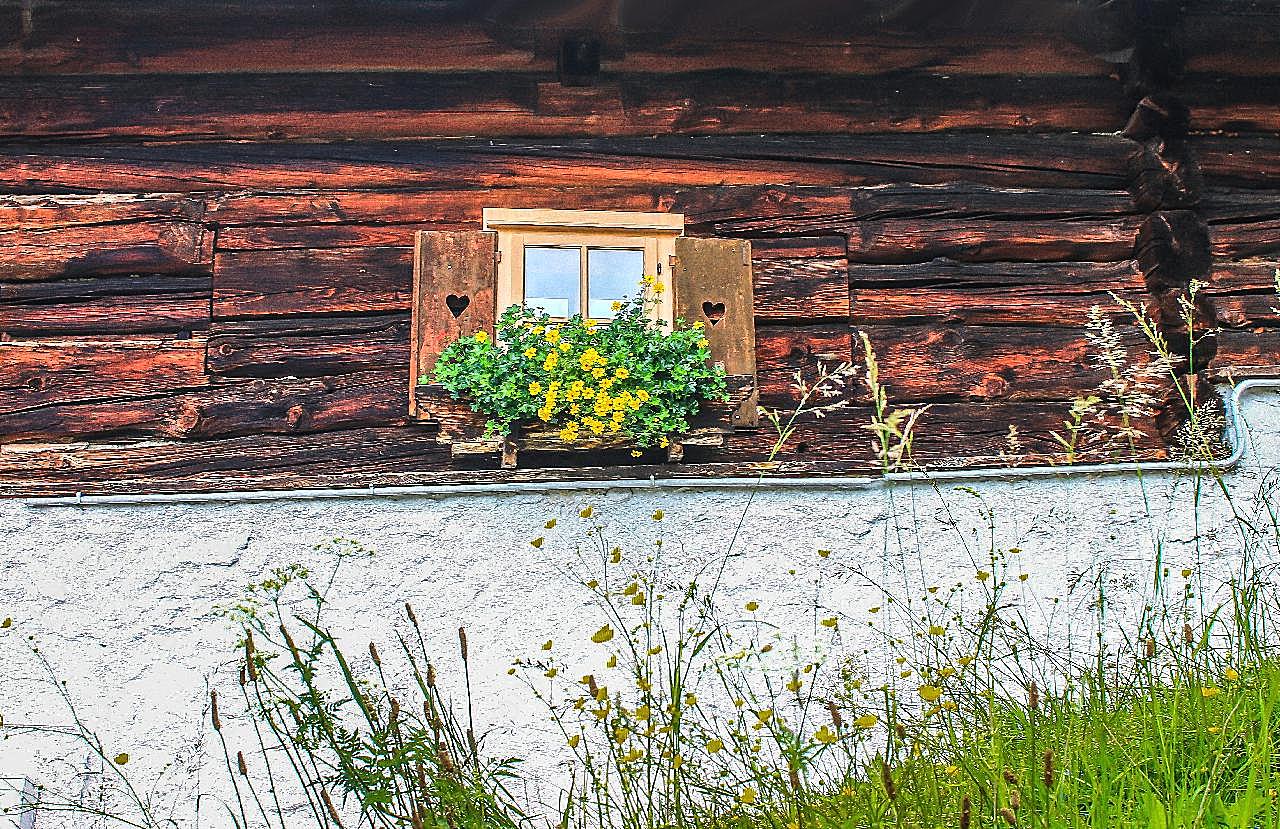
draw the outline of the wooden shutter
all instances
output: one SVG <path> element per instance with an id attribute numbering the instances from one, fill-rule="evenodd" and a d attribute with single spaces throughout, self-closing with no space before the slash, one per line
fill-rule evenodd
<path id="1" fill-rule="evenodd" d="M 747 240 L 676 237 L 674 247 L 676 260 L 673 264 L 671 277 L 675 316 L 689 324 L 701 321 L 715 361 L 722 364 L 727 374 L 754 378 L 756 369 L 754 318 L 750 244 Z M 735 425 L 754 425 L 757 421 L 758 394 L 753 392 L 734 414 Z"/>
<path id="2" fill-rule="evenodd" d="M 420 231 L 415 238 L 410 393 L 410 412 L 417 414 L 416 389 L 420 378 L 430 374 L 440 353 L 452 340 L 482 331 L 494 334 L 496 311 L 496 245 L 494 233 L 478 231 Z"/>

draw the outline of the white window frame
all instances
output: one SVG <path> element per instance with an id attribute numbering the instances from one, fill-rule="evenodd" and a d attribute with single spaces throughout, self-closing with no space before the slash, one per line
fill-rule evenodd
<path id="1" fill-rule="evenodd" d="M 644 253 L 644 274 L 654 276 L 666 286 L 653 312 L 656 319 L 671 325 L 674 320 L 674 305 L 670 281 L 671 262 L 674 255 L 674 240 L 684 231 L 684 215 L 675 213 L 509 208 L 484 208 L 483 213 L 483 230 L 496 232 L 498 257 L 496 288 L 496 310 L 500 315 L 507 307 L 524 303 L 524 247 L 532 246 L 579 247 L 642 249 Z M 580 310 L 585 314 L 589 298 L 583 293 Z"/>

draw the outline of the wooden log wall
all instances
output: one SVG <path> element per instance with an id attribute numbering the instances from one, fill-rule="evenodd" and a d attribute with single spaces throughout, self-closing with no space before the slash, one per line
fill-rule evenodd
<path id="1" fill-rule="evenodd" d="M 758 468 L 773 441 L 767 428 L 734 434 L 724 450 L 688 450 L 683 464 L 635 468 L 624 454 L 572 459 L 547 456 L 516 472 L 462 467 L 407 410 L 412 240 L 416 229 L 475 229 L 484 206 L 683 211 L 690 234 L 749 238 L 754 255 L 757 360 L 763 404 L 793 404 L 792 373 L 861 357 L 860 334 L 873 343 L 894 406 L 931 406 L 919 424 L 915 454 L 922 465 L 970 465 L 1061 458 L 1055 440 L 1072 402 L 1105 380 L 1085 333 L 1090 307 L 1102 306 L 1133 361 L 1149 349 L 1111 293 L 1149 308 L 1175 349 L 1189 340 L 1175 313 L 1196 283 L 1197 357 L 1177 367 L 1188 385 L 1271 371 L 1280 363 L 1279 239 L 1280 16 L 1254 2 L 1201 11 L 1166 6 L 1122 32 L 1131 47 L 1110 62 L 1054 33 L 670 36 L 658 46 L 614 50 L 591 86 L 562 86 L 551 54 L 505 42 L 467 14 L 428 19 L 431 4 L 388 3 L 387 15 L 310 14 L 227 4 L 193 15 L 191 3 L 0 2 L 0 494 L 388 485 L 432 481 L 735 474 Z M 804 421 L 781 459 L 784 472 L 819 474 L 874 469 L 868 394 L 855 389 L 846 410 Z M 1138 440 L 1141 457 L 1163 457 L 1179 420 L 1172 398 Z"/>

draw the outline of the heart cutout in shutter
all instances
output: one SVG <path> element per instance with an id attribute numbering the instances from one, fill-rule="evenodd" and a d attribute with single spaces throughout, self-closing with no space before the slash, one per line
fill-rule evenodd
<path id="1" fill-rule="evenodd" d="M 458 318 L 468 307 L 470 303 L 470 299 L 467 295 L 460 296 L 451 294 L 446 297 L 445 302 L 447 306 L 454 318 Z"/>
<path id="2" fill-rule="evenodd" d="M 705 301 L 702 305 L 702 309 L 706 317 L 713 326 L 717 324 L 725 317 L 726 308 L 724 302 L 714 303 L 714 304 L 709 301 Z"/>

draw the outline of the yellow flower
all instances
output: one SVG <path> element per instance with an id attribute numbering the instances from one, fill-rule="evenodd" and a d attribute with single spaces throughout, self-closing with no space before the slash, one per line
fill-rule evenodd
<path id="1" fill-rule="evenodd" d="M 785 687 L 790 691 L 797 694 L 801 689 L 803 685 L 802 681 L 797 676 L 787 683 Z"/>
<path id="2" fill-rule="evenodd" d="M 642 451 L 635 449 L 630 451 L 631 457 L 638 458 L 643 455 Z"/>
<path id="3" fill-rule="evenodd" d="M 652 275 L 643 275 L 640 283 L 647 285 L 653 285 L 656 281 L 656 277 Z"/>
<path id="4" fill-rule="evenodd" d="M 654 282 L 653 287 L 656 294 L 662 294 L 665 290 L 665 285 L 660 282 Z"/>
<path id="5" fill-rule="evenodd" d="M 757 793 L 752 787 L 745 787 L 738 797 L 739 801 L 746 805 L 754 804 L 756 801 Z"/>
<path id="6" fill-rule="evenodd" d="M 695 329 L 701 329 L 705 327 L 705 324 L 700 320 L 694 322 L 692 326 Z"/>
<path id="7" fill-rule="evenodd" d="M 718 738 L 711 738 L 706 744 L 707 753 L 714 754 L 724 749 L 724 742 Z"/>
<path id="8" fill-rule="evenodd" d="M 651 714 L 650 709 L 648 705 L 642 705 L 636 709 L 635 714 L 636 719 L 642 721 L 648 720 Z"/>
<path id="9" fill-rule="evenodd" d="M 666 435 L 660 437 L 658 443 L 660 448 L 666 448 L 669 446 L 670 442 Z"/>
<path id="10" fill-rule="evenodd" d="M 602 644 L 611 640 L 614 636 L 614 632 L 610 625 L 606 624 L 591 636 L 592 643 Z"/>
<path id="11" fill-rule="evenodd" d="M 1224 670 L 1224 675 L 1227 680 L 1233 682 L 1239 680 L 1240 674 L 1233 668 L 1229 667 Z"/>
<path id="12" fill-rule="evenodd" d="M 588 506 L 580 511 L 580 517 L 585 518 L 590 518 L 593 513 L 593 506 Z"/>
<path id="13" fill-rule="evenodd" d="M 552 416 L 552 411 L 549 409 L 544 407 L 537 411 L 537 416 L 545 422 L 549 422 Z"/>
<path id="14" fill-rule="evenodd" d="M 593 420 L 590 424 L 591 431 L 596 435 L 600 435 L 604 432 L 605 424 L 601 421 L 597 420 Z"/>
<path id="15" fill-rule="evenodd" d="M 705 348 L 709 346 L 709 341 L 704 338 L 700 338 L 695 344 L 700 348 Z"/>
<path id="16" fill-rule="evenodd" d="M 937 701 L 940 697 L 942 692 L 937 686 L 927 685 L 919 685 L 918 692 L 921 698 L 926 702 L 932 703 Z"/>
<path id="17" fill-rule="evenodd" d="M 641 402 L 647 402 L 650 398 L 650 394 L 647 390 L 641 389 L 634 394 Z"/>
<path id="18" fill-rule="evenodd" d="M 754 601 L 748 601 L 745 606 L 746 610 L 750 612 L 754 612 L 758 610 L 759 606 L 758 602 Z"/>
<path id="19" fill-rule="evenodd" d="M 935 625 L 931 625 L 929 629 L 930 635 L 935 636 L 941 636 L 945 634 L 945 629 L 943 626 Z"/>
<path id="20" fill-rule="evenodd" d="M 829 745 L 835 742 L 838 738 L 836 734 L 828 726 L 824 725 L 814 734 L 815 739 L 820 743 Z"/>
<path id="21" fill-rule="evenodd" d="M 544 672 L 544 676 L 548 678 L 555 678 L 559 671 L 555 668 L 551 668 Z"/>
<path id="22" fill-rule="evenodd" d="M 489 340 L 489 335 L 484 331 L 478 331 L 473 335 L 473 339 L 477 342 L 483 343 Z"/>
<path id="23" fill-rule="evenodd" d="M 861 729 L 869 729 L 875 726 L 878 721 L 878 717 L 874 714 L 864 714 L 854 720 L 854 724 Z"/>
<path id="24" fill-rule="evenodd" d="M 575 748 L 579 745 L 580 739 L 580 735 L 573 735 L 568 738 L 567 742 L 570 748 Z"/>
<path id="25" fill-rule="evenodd" d="M 617 312 L 622 308 L 622 303 L 618 301 L 613 301 L 610 306 L 612 311 Z"/>
<path id="26" fill-rule="evenodd" d="M 539 382 L 535 381 L 529 384 L 528 389 L 530 396 L 536 396 L 541 394 L 543 390 L 542 386 Z"/>
<path id="27" fill-rule="evenodd" d="M 558 354 L 552 350 L 547 356 L 543 364 L 543 369 L 547 371 L 553 370 L 556 366 L 558 359 Z"/>
<path id="28" fill-rule="evenodd" d="M 987 571 L 978 571 L 976 575 L 977 580 L 984 582 L 988 580 L 991 576 L 991 573 Z"/>
<path id="29" fill-rule="evenodd" d="M 837 617 L 829 617 L 822 620 L 821 623 L 824 627 L 833 628 L 837 626 L 838 622 Z"/>
<path id="30" fill-rule="evenodd" d="M 552 328 L 546 331 L 545 338 L 547 342 L 554 344 L 558 343 L 561 339 L 561 335 L 558 329 Z"/>
<path id="31" fill-rule="evenodd" d="M 600 380 L 600 388 L 606 390 L 610 388 L 613 384 L 613 379 L 606 377 Z M 603 369 L 596 369 L 596 371 L 603 373 Z"/>
<path id="32" fill-rule="evenodd" d="M 597 367 L 591 370 L 593 378 L 599 380 L 605 377 L 606 372 L 602 367 Z"/>
<path id="33" fill-rule="evenodd" d="M 623 380 L 627 379 L 629 376 L 629 372 L 627 368 L 623 367 L 619 367 L 614 371 L 614 375 L 616 379 Z"/>
<path id="34" fill-rule="evenodd" d="M 553 640 L 548 640 L 540 647 L 544 651 L 548 651 L 552 649 L 553 645 Z"/>
<path id="35" fill-rule="evenodd" d="M 563 352 L 567 352 L 571 350 L 571 345 L 565 342 L 561 342 L 558 347 Z"/>
<path id="36" fill-rule="evenodd" d="M 773 709 L 763 709 L 756 712 L 756 717 L 760 723 L 767 723 L 773 716 Z"/>
<path id="37" fill-rule="evenodd" d="M 1221 692 L 1220 688 L 1212 687 L 1202 687 L 1200 690 L 1202 697 L 1208 699 L 1218 696 Z"/>
<path id="38" fill-rule="evenodd" d="M 534 358 L 537 354 L 537 350 L 535 348 L 529 347 L 523 353 L 525 357 L 530 359 Z"/>

